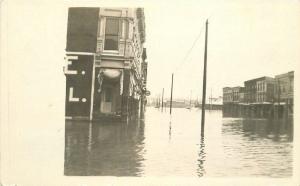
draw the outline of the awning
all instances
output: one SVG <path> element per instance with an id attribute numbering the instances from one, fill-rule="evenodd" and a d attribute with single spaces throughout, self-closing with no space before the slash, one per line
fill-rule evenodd
<path id="1" fill-rule="evenodd" d="M 121 69 L 104 69 L 102 68 L 97 75 L 97 79 L 99 84 L 98 92 L 100 93 L 101 92 L 103 79 L 115 81 L 119 79 L 120 87 L 120 95 L 124 94 L 123 93 L 123 70 Z"/>
<path id="2" fill-rule="evenodd" d="M 118 69 L 104 69 L 103 72 L 104 77 L 111 79 L 115 79 L 120 77 L 121 73 L 122 72 Z"/>

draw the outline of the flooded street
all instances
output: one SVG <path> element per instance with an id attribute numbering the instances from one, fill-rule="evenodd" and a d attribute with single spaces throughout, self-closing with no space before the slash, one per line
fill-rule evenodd
<path id="1" fill-rule="evenodd" d="M 91 123 L 82 121 L 66 121 L 65 152 L 65 175 L 84 176 L 188 176 L 197 177 L 233 176 L 284 177 L 292 177 L 293 124 L 284 120 L 274 121 L 262 119 L 222 118 L 222 111 L 206 111 L 205 138 L 200 138 L 201 110 L 194 108 L 190 110 L 182 108 L 174 108 L 171 118 L 168 109 L 163 112 L 157 108 L 147 107 L 144 120 L 126 123 L 114 122 L 95 122 Z"/>

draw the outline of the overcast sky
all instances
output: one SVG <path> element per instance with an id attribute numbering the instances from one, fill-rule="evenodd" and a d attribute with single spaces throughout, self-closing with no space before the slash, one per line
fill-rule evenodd
<path id="1" fill-rule="evenodd" d="M 205 21 L 209 16 L 208 47 L 208 72 L 207 95 L 212 91 L 214 97 L 222 95 L 222 86 L 243 86 L 243 81 L 262 76 L 272 76 L 294 70 L 299 66 L 300 52 L 300 0 L 263 0 L 247 2 L 243 1 L 209 1 L 205 2 L 198 0 L 181 1 L 177 0 L 173 1 L 169 0 L 165 1 L 158 0 L 148 1 L 116 1 L 112 2 L 106 1 L 85 2 L 40 1 L 23 2 L 14 0 L 1 4 L 8 6 L 7 12 L 2 12 L 8 16 L 8 23 L 2 22 L 6 26 L 2 28 L 7 30 L 7 35 L 3 35 L 2 38 L 8 38 L 7 45 L 1 49 L 7 49 L 11 58 L 9 63 L 12 76 L 17 73 L 20 78 L 20 85 L 27 85 L 22 82 L 27 81 L 42 87 L 43 79 L 56 78 L 53 88 L 58 88 L 58 82 L 63 91 L 65 84 L 62 68 L 65 54 L 68 7 L 75 6 L 114 7 L 145 7 L 146 33 L 146 44 L 149 65 L 148 72 L 148 88 L 151 92 L 151 96 L 157 96 L 165 87 L 165 97 L 170 98 L 171 75 L 174 71 L 174 98 L 188 98 L 192 89 L 192 97 L 201 99 L 203 68 L 204 40 L 204 27 Z M 200 37 L 184 62 L 183 60 L 200 33 Z M 46 88 L 52 89 L 48 81 Z M 11 77 L 11 81 L 17 81 L 18 79 Z M 32 91 L 31 95 L 40 93 Z M 35 72 L 30 76 L 31 71 Z"/>
<path id="2" fill-rule="evenodd" d="M 300 55 L 300 5 L 299 1 L 261 1 L 257 2 L 235 1 L 235 3 L 204 3 L 193 1 L 189 1 L 189 3 L 175 3 L 147 4 L 145 8 L 146 30 L 146 43 L 149 67 L 148 70 L 148 88 L 153 96 L 159 95 L 164 87 L 165 89 L 165 96 L 169 99 L 170 93 L 171 74 L 174 72 L 174 97 L 177 98 L 181 97 L 185 98 L 189 97 L 192 89 L 192 97 L 201 97 L 202 87 L 204 42 L 205 31 L 204 26 L 206 18 L 209 18 L 208 39 L 208 75 L 207 94 L 210 95 L 211 91 L 214 97 L 222 95 L 222 87 L 227 86 L 243 86 L 243 81 L 263 76 L 269 76 L 273 77 L 278 74 L 294 70 L 299 63 Z M 200 37 L 185 61 L 184 59 L 197 37 L 201 33 Z"/>

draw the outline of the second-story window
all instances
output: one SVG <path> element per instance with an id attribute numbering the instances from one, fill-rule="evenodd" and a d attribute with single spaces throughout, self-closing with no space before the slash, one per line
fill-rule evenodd
<path id="1" fill-rule="evenodd" d="M 125 39 L 128 39 L 129 37 L 129 21 L 127 20 L 125 20 L 125 31 L 124 35 Z"/>
<path id="2" fill-rule="evenodd" d="M 107 18 L 106 20 L 105 35 L 105 39 L 104 50 L 118 50 L 118 44 L 119 26 L 119 20 L 117 19 L 111 18 Z"/>

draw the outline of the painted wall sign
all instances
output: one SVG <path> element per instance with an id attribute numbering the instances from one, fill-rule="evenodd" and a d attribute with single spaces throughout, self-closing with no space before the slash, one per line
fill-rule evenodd
<path id="1" fill-rule="evenodd" d="M 65 99 L 66 107 L 66 116 L 89 116 L 90 112 L 91 98 L 91 90 L 92 78 L 94 55 L 74 55 L 76 54 L 68 55 L 67 53 L 66 60 L 65 72 L 66 78 L 66 101 Z"/>

